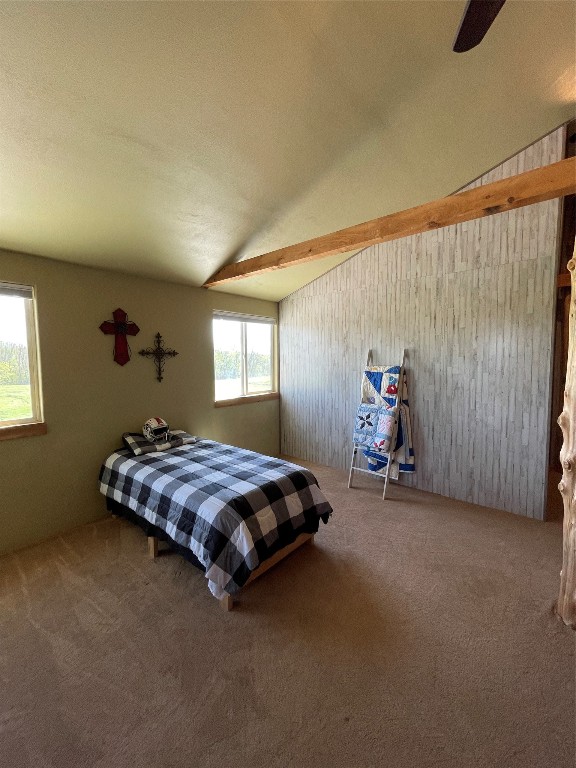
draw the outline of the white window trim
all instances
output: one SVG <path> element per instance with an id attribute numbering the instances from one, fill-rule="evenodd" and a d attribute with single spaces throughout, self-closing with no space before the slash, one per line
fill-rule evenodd
<path id="1" fill-rule="evenodd" d="M 213 319 L 223 319 L 234 320 L 242 322 L 255 322 L 277 326 L 277 319 L 266 316 L 262 316 L 246 314 L 222 310 L 213 310 Z"/>
<path id="2" fill-rule="evenodd" d="M 245 314 L 222 310 L 213 310 L 213 320 L 221 319 L 241 322 L 241 354 L 242 360 L 241 381 L 243 394 L 234 398 L 217 400 L 214 393 L 215 406 L 230 405 L 248 402 L 256 402 L 278 398 L 278 345 L 277 320 L 271 317 Z M 271 389 L 248 393 L 248 374 L 246 360 L 246 334 L 247 323 L 259 323 L 272 325 L 271 355 L 272 355 Z M 215 370 L 213 380 L 216 381 Z"/>
<path id="3" fill-rule="evenodd" d="M 0 421 L 0 439 L 46 433 L 43 417 L 43 407 L 41 391 L 41 378 L 38 339 L 38 328 L 36 310 L 36 291 L 34 286 L 0 282 L 0 294 L 18 296 L 25 300 L 25 316 L 26 324 L 32 415 L 32 417 Z"/>

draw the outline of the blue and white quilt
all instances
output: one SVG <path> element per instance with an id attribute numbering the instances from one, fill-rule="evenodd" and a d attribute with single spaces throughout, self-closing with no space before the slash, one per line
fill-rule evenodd
<path id="1" fill-rule="evenodd" d="M 395 419 L 399 418 L 395 443 L 391 454 L 390 477 L 397 479 L 399 472 L 411 473 L 415 471 L 415 460 L 413 446 L 406 373 L 400 380 L 400 366 L 372 366 L 365 368 L 362 383 L 362 403 L 358 410 L 354 433 L 354 444 L 362 447 L 370 470 L 380 472 L 386 469 Z"/>

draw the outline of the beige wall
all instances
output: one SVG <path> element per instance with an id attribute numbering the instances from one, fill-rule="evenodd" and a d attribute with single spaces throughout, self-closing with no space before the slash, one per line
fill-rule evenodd
<path id="1" fill-rule="evenodd" d="M 560 201 L 554 200 L 368 248 L 280 303 L 282 452 L 315 462 L 343 468 L 349 466 L 354 419 L 359 399 L 360 378 L 368 349 L 374 349 L 374 364 L 399 364 L 404 347 L 408 352 L 408 371 L 417 474 L 401 480 L 418 488 L 536 518 L 543 517 L 546 494 L 551 362 Z M 494 169 L 471 186 L 477 186 L 560 160 L 563 152 L 563 132 L 561 128 Z"/>
<path id="2" fill-rule="evenodd" d="M 105 515 L 104 499 L 96 489 L 100 463 L 120 443 L 121 432 L 139 430 L 145 419 L 160 414 L 173 427 L 268 454 L 277 454 L 279 441 L 278 400 L 214 409 L 211 313 L 215 308 L 277 317 L 277 304 L 72 265 L 0 250 L 0 280 L 36 285 L 44 406 L 48 430 L 47 436 L 0 441 L 0 554 L 24 546 Z M 130 339 L 133 359 L 123 368 L 113 361 L 113 337 L 103 335 L 98 326 L 119 306 L 141 327 L 139 335 Z M 138 350 L 152 345 L 157 331 L 164 337 L 166 346 L 177 349 L 179 356 L 166 362 L 165 379 L 159 384 L 152 361 L 138 356 Z"/>

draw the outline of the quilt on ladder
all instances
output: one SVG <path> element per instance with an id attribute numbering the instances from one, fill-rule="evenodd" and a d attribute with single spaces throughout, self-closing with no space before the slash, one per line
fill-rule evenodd
<path id="1" fill-rule="evenodd" d="M 415 471 L 415 464 L 406 372 L 400 381 L 401 366 L 373 366 L 365 368 L 362 383 L 362 404 L 359 410 L 365 407 L 371 410 L 374 427 L 370 439 L 365 435 L 363 441 L 357 440 L 358 430 L 358 416 L 354 437 L 355 444 L 361 446 L 370 470 L 377 472 L 385 470 L 388 460 L 387 454 L 389 450 L 396 412 L 398 408 L 398 428 L 391 458 L 390 475 L 395 480 L 400 472 L 411 473 Z"/>

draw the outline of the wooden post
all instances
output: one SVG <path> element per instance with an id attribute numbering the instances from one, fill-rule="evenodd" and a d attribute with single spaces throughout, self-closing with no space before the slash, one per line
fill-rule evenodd
<path id="1" fill-rule="evenodd" d="M 572 287 L 570 303 L 568 356 L 564 398 L 564 407 L 558 421 L 562 431 L 563 441 L 560 457 L 563 473 L 559 488 L 563 498 L 564 512 L 563 535 L 563 560 L 558 601 L 556 611 L 565 624 L 576 629 L 576 460 L 576 274 L 576 249 L 574 255 L 568 264 Z"/>

